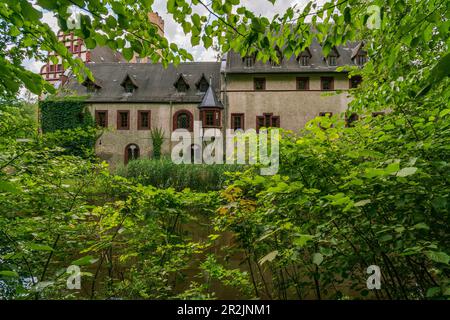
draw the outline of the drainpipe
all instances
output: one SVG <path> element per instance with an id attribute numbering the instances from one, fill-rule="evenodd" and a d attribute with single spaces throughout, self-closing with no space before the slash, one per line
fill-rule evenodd
<path id="1" fill-rule="evenodd" d="M 169 101 L 170 107 L 169 127 L 170 128 L 169 133 L 169 151 L 171 154 L 172 150 L 172 141 L 170 136 L 173 131 L 173 106 L 172 101 Z"/>

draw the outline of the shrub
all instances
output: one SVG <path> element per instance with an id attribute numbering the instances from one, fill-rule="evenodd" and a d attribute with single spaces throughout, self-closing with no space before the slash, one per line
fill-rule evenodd
<path id="1" fill-rule="evenodd" d="M 159 188 L 167 188 L 171 187 L 180 190 L 187 188 L 199 191 L 221 190 L 228 178 L 226 172 L 232 172 L 241 171 L 244 167 L 240 165 L 200 165 L 188 164 L 176 165 L 170 159 L 164 158 L 163 159 L 143 160 L 138 160 L 130 162 L 127 166 L 123 166 L 117 169 L 117 174 L 131 179 L 138 183 L 145 185 L 152 185 Z"/>

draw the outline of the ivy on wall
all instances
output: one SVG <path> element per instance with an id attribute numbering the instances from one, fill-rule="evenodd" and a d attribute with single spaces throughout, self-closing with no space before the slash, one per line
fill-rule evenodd
<path id="1" fill-rule="evenodd" d="M 58 100 L 48 99 L 40 102 L 41 128 L 44 133 L 53 132 L 59 130 L 67 130 L 71 129 L 93 127 L 94 125 L 94 121 L 86 106 L 85 101 L 74 98 L 75 99 L 68 99 Z"/>
<path id="2" fill-rule="evenodd" d="M 79 98 L 75 97 L 61 99 L 47 99 L 39 103 L 41 128 L 46 140 L 49 144 L 59 146 L 65 149 L 64 153 L 84 157 L 93 157 L 95 144 L 98 137 L 94 119 L 88 110 L 85 102 Z"/>

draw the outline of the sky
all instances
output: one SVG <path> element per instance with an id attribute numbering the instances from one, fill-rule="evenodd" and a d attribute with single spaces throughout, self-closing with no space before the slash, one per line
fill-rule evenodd
<path id="1" fill-rule="evenodd" d="M 182 29 L 178 24 L 174 22 L 170 15 L 167 13 L 165 0 L 155 0 L 153 8 L 165 21 L 165 35 L 169 42 L 174 42 L 179 46 L 188 50 L 193 56 L 195 61 L 216 61 L 216 53 L 212 49 L 206 50 L 201 46 L 192 47 L 190 43 L 190 38 L 185 36 Z M 267 0 L 241 0 L 241 4 L 256 14 L 271 18 L 278 13 L 284 13 L 287 8 L 294 5 L 302 6 L 306 4 L 309 0 L 277 0 L 274 6 Z M 43 18 L 44 22 L 50 25 L 55 32 L 58 32 L 58 27 L 55 17 L 49 12 L 45 12 Z M 34 72 L 38 73 L 43 63 L 32 60 L 24 61 L 24 66 Z M 203 8 L 200 8 L 194 12 L 201 14 L 206 15 L 207 11 Z"/>

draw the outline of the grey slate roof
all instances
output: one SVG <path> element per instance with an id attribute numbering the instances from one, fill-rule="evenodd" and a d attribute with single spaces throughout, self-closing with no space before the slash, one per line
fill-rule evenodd
<path id="1" fill-rule="evenodd" d="M 90 60 L 94 63 L 99 63 L 118 62 L 126 62 L 121 53 L 113 51 L 113 50 L 106 46 L 98 46 L 90 50 Z"/>
<path id="2" fill-rule="evenodd" d="M 253 67 L 245 67 L 242 57 L 237 52 L 230 51 L 227 56 L 226 66 L 224 71 L 228 73 L 306 73 L 329 72 L 336 72 L 336 67 L 347 65 L 356 65 L 352 59 L 355 47 L 359 47 L 357 42 L 349 43 L 345 46 L 337 46 L 336 49 L 338 53 L 337 66 L 329 66 L 324 57 L 322 52 L 322 48 L 317 40 L 315 38 L 310 47 L 308 48 L 311 54 L 310 62 L 310 66 L 301 66 L 294 55 L 289 59 L 283 56 L 283 61 L 280 66 L 272 67 L 269 62 L 265 64 L 259 61 L 257 61 Z"/>
<path id="3" fill-rule="evenodd" d="M 202 101 L 198 107 L 201 108 L 220 108 L 224 109 L 222 104 L 219 100 L 214 90 L 212 85 L 210 85 L 205 95 L 204 96 Z"/>
<path id="4" fill-rule="evenodd" d="M 190 103 L 201 103 L 205 93 L 198 90 L 195 85 L 204 74 L 207 79 L 212 78 L 212 84 L 214 88 L 220 88 L 220 63 L 216 62 L 193 62 L 191 63 L 182 63 L 176 68 L 171 64 L 166 70 L 161 64 L 143 63 L 92 63 L 87 65 L 92 72 L 95 78 L 95 82 L 100 84 L 101 88 L 92 93 L 88 93 L 86 87 L 77 82 L 76 78 L 71 77 L 64 87 L 70 92 L 82 96 L 88 96 L 87 102 L 144 102 L 155 103 L 159 102 Z M 132 93 L 126 93 L 121 84 L 128 74 L 139 87 Z M 182 73 L 184 79 L 188 82 L 190 88 L 185 92 L 177 92 L 174 84 L 180 76 Z"/>

